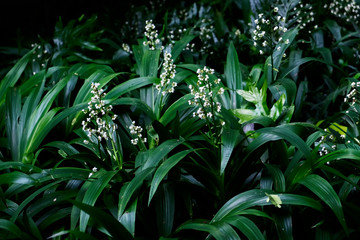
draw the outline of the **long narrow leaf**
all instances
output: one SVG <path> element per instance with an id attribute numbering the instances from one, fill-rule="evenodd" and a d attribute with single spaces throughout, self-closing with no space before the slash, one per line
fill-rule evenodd
<path id="1" fill-rule="evenodd" d="M 236 93 L 236 90 L 238 90 L 242 89 L 242 75 L 240 67 L 240 63 L 238 59 L 238 56 L 234 45 L 231 41 L 228 51 L 227 57 L 224 74 L 225 74 L 226 82 L 227 86 L 230 90 L 231 105 L 230 103 L 230 105 L 232 109 L 236 109 L 240 107 L 241 103 L 241 96 Z"/>
<path id="2" fill-rule="evenodd" d="M 72 204 L 79 208 L 83 211 L 90 215 L 94 221 L 105 227 L 108 232 L 110 233 L 112 238 L 115 239 L 122 239 L 126 240 L 129 239 L 129 240 L 133 239 L 132 235 L 128 232 L 126 228 L 112 216 L 94 207 L 76 201 L 70 200 L 69 200 Z"/>
<path id="3" fill-rule="evenodd" d="M 236 227 L 241 232 L 249 239 L 260 240 L 265 240 L 265 239 L 261 232 L 254 222 L 247 218 L 242 216 L 235 216 L 231 217 L 224 219 L 224 221 Z"/>
<path id="4" fill-rule="evenodd" d="M 175 154 L 164 161 L 159 167 L 156 171 L 153 178 L 150 186 L 150 190 L 148 204 L 149 205 L 159 185 L 168 172 L 178 163 L 188 154 L 194 150 L 186 150 Z"/>
<path id="5" fill-rule="evenodd" d="M 117 172 L 118 171 L 109 171 L 111 172 L 106 172 L 102 175 L 95 181 L 91 184 L 86 192 L 82 202 L 93 207 L 97 199 L 100 195 L 104 188 L 106 187 L 109 182 Z M 89 215 L 84 213 L 85 212 L 81 212 L 80 215 L 80 223 L 79 227 L 80 231 L 85 231 L 90 216 Z"/>
<path id="6" fill-rule="evenodd" d="M 316 195 L 328 205 L 335 214 L 345 231 L 348 232 L 347 226 L 345 220 L 341 202 L 338 196 L 334 190 L 330 183 L 323 178 L 317 175 L 308 175 L 303 179 L 298 182 L 308 188 Z"/>
<path id="7" fill-rule="evenodd" d="M 222 143 L 221 148 L 221 156 L 220 175 L 222 175 L 223 174 L 230 158 L 233 151 L 236 145 L 239 143 L 240 139 L 240 134 L 239 130 L 229 129 L 225 129 L 222 134 L 221 139 Z"/>
<path id="8" fill-rule="evenodd" d="M 143 87 L 150 84 L 157 83 L 159 82 L 159 79 L 155 77 L 139 77 L 141 78 L 137 78 L 129 80 L 115 87 L 110 91 L 108 93 L 105 98 L 110 100 L 111 99 L 113 100 L 123 95 L 124 94 L 136 89 Z"/>
<path id="9" fill-rule="evenodd" d="M 127 206 L 127 205 L 135 191 L 141 186 L 143 182 L 149 175 L 153 173 L 154 169 L 152 168 L 147 168 L 142 171 L 133 178 L 130 183 L 124 186 L 125 189 L 120 192 L 119 201 L 119 205 L 118 216 L 122 216 Z"/>

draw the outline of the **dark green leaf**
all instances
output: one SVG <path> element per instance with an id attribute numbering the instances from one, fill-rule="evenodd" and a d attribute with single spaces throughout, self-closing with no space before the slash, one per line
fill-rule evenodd
<path id="1" fill-rule="evenodd" d="M 308 188 L 316 195 L 328 205 L 335 214 L 342 226 L 346 232 L 348 231 L 343 212 L 342 205 L 338 196 L 334 190 L 330 183 L 323 178 L 317 175 L 309 175 L 307 176 L 298 182 Z"/>
<path id="2" fill-rule="evenodd" d="M 128 232 L 126 228 L 116 219 L 107 213 L 104 212 L 94 207 L 76 201 L 70 200 L 69 200 L 72 204 L 79 208 L 83 211 L 90 215 L 90 216 L 94 221 L 103 226 L 104 226 L 107 231 L 111 234 L 112 238 L 117 239 L 122 239 L 126 240 L 129 239 L 129 240 L 133 239 L 132 235 Z"/>
<path id="3" fill-rule="evenodd" d="M 236 145 L 239 143 L 240 139 L 240 134 L 239 130 L 229 129 L 225 129 L 222 134 L 221 137 L 222 142 L 221 145 L 221 159 L 220 174 L 221 176 L 224 172 L 232 153 Z"/>
<path id="4" fill-rule="evenodd" d="M 91 183 L 91 184 L 85 194 L 82 202 L 87 205 L 94 206 L 97 199 L 100 195 L 103 190 L 108 184 L 109 182 L 117 172 L 118 171 L 114 171 L 104 172 L 100 171 L 97 175 L 101 175 L 98 179 Z M 80 215 L 80 223 L 79 227 L 80 231 L 84 231 L 85 232 L 88 221 L 90 216 L 89 215 L 84 213 L 85 212 L 81 212 Z"/>
<path id="5" fill-rule="evenodd" d="M 155 173 L 150 186 L 150 190 L 148 204 L 149 205 L 159 185 L 168 172 L 179 162 L 188 154 L 194 150 L 186 150 L 175 154 L 164 161 L 158 168 Z"/>

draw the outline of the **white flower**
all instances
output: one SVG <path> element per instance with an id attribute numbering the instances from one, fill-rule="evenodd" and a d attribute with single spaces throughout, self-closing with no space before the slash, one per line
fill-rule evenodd
<path id="1" fill-rule="evenodd" d="M 134 138 L 136 139 L 131 139 L 131 143 L 134 145 L 137 145 L 138 143 L 138 138 Z"/>

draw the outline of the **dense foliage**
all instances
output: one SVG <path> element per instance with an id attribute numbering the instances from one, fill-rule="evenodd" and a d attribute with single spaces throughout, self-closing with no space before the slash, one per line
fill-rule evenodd
<path id="1" fill-rule="evenodd" d="M 199 1 L 158 1 L 142 5 L 131 5 L 118 20 L 112 14 L 84 16 L 66 23 L 58 21 L 51 39 L 39 37 L 37 42 L 22 48 L 1 47 L 8 60 L 1 69 L 0 96 L 0 203 L 0 239 L 264 239 L 360 239 L 360 194 L 360 155 L 359 124 L 360 54 L 359 3 L 353 0 L 340 1 L 256 0 Z"/>

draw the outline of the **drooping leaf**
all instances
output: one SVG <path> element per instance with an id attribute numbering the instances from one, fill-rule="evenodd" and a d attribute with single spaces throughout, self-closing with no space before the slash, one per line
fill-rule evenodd
<path id="1" fill-rule="evenodd" d="M 108 184 L 109 182 L 117 172 L 118 171 L 108 171 L 110 172 L 105 172 L 95 181 L 91 184 L 85 194 L 82 202 L 90 206 L 94 206 L 97 199 L 100 195 L 103 190 Z M 81 212 L 80 215 L 80 223 L 79 227 L 80 231 L 84 231 L 85 232 L 90 215 L 89 217 L 89 215 L 84 213 L 85 212 Z M 100 171 L 99 174 L 101 173 Z"/>
<path id="2" fill-rule="evenodd" d="M 159 185 L 168 172 L 178 163 L 188 154 L 194 150 L 186 150 L 175 154 L 164 161 L 158 168 L 155 173 L 150 186 L 150 190 L 148 204 L 149 205 Z"/>
<path id="3" fill-rule="evenodd" d="M 19 239 L 25 239 L 23 240 L 31 239 L 35 239 L 20 229 L 17 225 L 10 221 L 6 219 L 0 219 L 0 229 L 2 229 L 8 232 L 6 236 L 8 237 L 13 236 L 17 237 Z M 0 237 L 2 235 L 1 233 Z"/>
<path id="4" fill-rule="evenodd" d="M 105 99 L 112 100 L 116 99 L 124 94 L 136 89 L 143 87 L 150 84 L 157 83 L 159 82 L 159 79 L 155 77 L 141 77 L 139 78 L 135 78 L 127 81 L 111 89 L 107 94 L 105 98 Z"/>
<path id="5" fill-rule="evenodd" d="M 224 221 L 234 226 L 241 232 L 249 239 L 263 240 L 265 239 L 260 230 L 253 221 L 250 220 L 250 219 L 243 216 L 232 216 L 234 217 L 229 217 L 224 219 Z"/>
<path id="6" fill-rule="evenodd" d="M 21 76 L 27 65 L 30 61 L 33 56 L 33 51 L 36 49 L 32 49 L 20 59 L 1 81 L 0 88 L 0 114 L 2 114 L 3 110 L 3 105 L 5 101 L 5 97 L 4 97 L 7 92 L 9 87 L 13 87 L 19 79 Z"/>
<path id="7" fill-rule="evenodd" d="M 71 200 L 69 200 L 72 204 L 79 208 L 83 211 L 90 215 L 94 221 L 101 225 L 105 227 L 106 230 L 110 233 L 112 238 L 117 239 L 125 239 L 123 240 L 129 239 L 129 240 L 133 239 L 132 235 L 128 232 L 126 228 L 115 218 L 108 214 L 100 210 L 95 207 L 75 201 Z"/>
<path id="8" fill-rule="evenodd" d="M 123 189 L 120 193 L 119 200 L 119 205 L 118 216 L 122 216 L 132 196 L 137 189 L 141 186 L 143 182 L 149 175 L 153 173 L 154 169 L 155 168 L 150 167 L 143 170 L 137 174 L 135 176 L 131 181 L 130 183 L 124 186 L 124 191 Z"/>
<path id="9" fill-rule="evenodd" d="M 299 181 L 299 183 L 307 187 L 308 188 L 316 195 L 327 204 L 330 208 L 335 214 L 343 228 L 347 232 L 348 230 L 344 216 L 344 215 L 341 202 L 338 195 L 328 181 L 318 175 L 313 174 L 307 176 Z"/>

